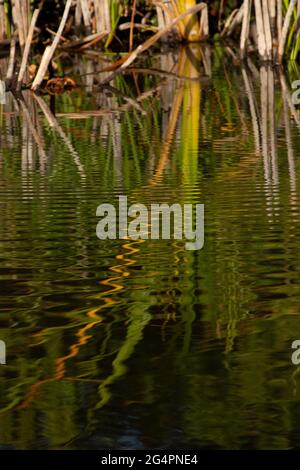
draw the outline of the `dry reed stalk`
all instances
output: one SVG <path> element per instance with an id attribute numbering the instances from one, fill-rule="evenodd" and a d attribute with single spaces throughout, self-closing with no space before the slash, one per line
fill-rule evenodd
<path id="1" fill-rule="evenodd" d="M 200 24 L 200 32 L 199 32 L 201 40 L 202 39 L 207 38 L 209 35 L 209 27 L 208 8 L 206 3 L 205 6 L 203 10 L 201 11 Z"/>
<path id="2" fill-rule="evenodd" d="M 167 27 L 171 21 L 175 18 L 180 15 L 182 9 L 186 9 L 185 6 L 185 0 L 162 0 L 160 3 L 165 15 L 165 23 Z M 186 34 L 187 30 L 186 26 L 188 25 L 181 21 L 176 26 L 171 32 L 177 36 L 178 40 L 183 39 L 188 40 L 188 34 Z M 168 41 L 168 35 L 163 36 L 163 40 Z M 199 30 L 199 23 L 198 28 Z"/>
<path id="3" fill-rule="evenodd" d="M 106 37 L 107 37 L 108 33 L 109 32 L 101 32 L 103 33 L 96 34 L 94 38 L 88 42 L 86 42 L 77 50 L 82 51 L 83 51 L 89 48 L 97 43 L 101 41 Z"/>
<path id="4" fill-rule="evenodd" d="M 19 73 L 18 77 L 17 88 L 19 90 L 20 90 L 22 85 L 23 79 L 25 74 L 28 61 L 29 54 L 35 27 L 39 14 L 40 10 L 36 9 L 33 14 L 28 34 L 26 41 L 23 55 Z"/>
<path id="5" fill-rule="evenodd" d="M 78 0 L 78 2 L 80 2 L 81 7 L 81 11 L 86 32 L 89 34 L 91 30 L 91 21 L 90 6 L 88 0 Z"/>
<path id="6" fill-rule="evenodd" d="M 30 0 L 12 0 L 12 12 L 14 24 L 18 31 L 19 41 L 20 46 L 23 47 L 25 43 L 28 32 L 29 24 Z"/>
<path id="7" fill-rule="evenodd" d="M 1 80 L 0 81 L 0 104 L 5 104 L 6 102 L 6 86 L 5 81 Z"/>
<path id="8" fill-rule="evenodd" d="M 257 26 L 258 46 L 259 54 L 261 59 L 266 60 L 267 58 L 267 47 L 265 35 L 264 24 L 263 13 L 262 9 L 261 0 L 254 0 L 255 2 L 256 25 Z"/>
<path id="9" fill-rule="evenodd" d="M 45 30 L 51 34 L 51 35 L 55 37 L 56 33 L 56 32 L 52 30 L 48 27 L 46 27 Z M 68 42 L 68 39 L 61 35 L 61 41 L 66 42 Z"/>
<path id="10" fill-rule="evenodd" d="M 110 7 L 109 2 L 106 0 L 97 0 L 101 2 L 103 11 L 104 11 L 104 15 L 105 21 L 104 20 L 105 30 L 111 32 L 111 22 Z"/>
<path id="11" fill-rule="evenodd" d="M 23 24 L 21 19 L 21 15 L 19 9 L 19 4 L 18 0 L 12 0 L 12 16 L 13 22 L 18 33 L 20 46 L 21 45 L 24 44 L 25 40 L 23 37 Z"/>
<path id="12" fill-rule="evenodd" d="M 244 15 L 244 2 L 241 7 L 238 9 L 234 10 L 226 21 L 225 24 L 224 28 L 221 34 L 221 37 L 227 37 L 231 36 L 238 26 L 242 23 Z"/>
<path id="13" fill-rule="evenodd" d="M 263 18 L 266 48 L 267 58 L 269 61 L 272 57 L 272 51 L 273 47 L 270 20 L 268 4 L 266 0 L 263 0 L 262 3 Z"/>
<path id="14" fill-rule="evenodd" d="M 6 78 L 8 82 L 11 82 L 13 78 L 15 61 L 16 47 L 16 40 L 14 36 L 13 36 L 11 40 L 10 49 L 10 53 L 7 72 Z"/>
<path id="15" fill-rule="evenodd" d="M 6 38 L 6 18 L 4 6 L 4 0 L 0 0 L 0 40 L 2 40 Z"/>
<path id="16" fill-rule="evenodd" d="M 243 20 L 244 14 L 244 3 L 240 8 L 229 27 L 228 31 L 227 36 L 231 36 L 237 28 L 239 26 L 240 26 Z"/>
<path id="17" fill-rule="evenodd" d="M 31 0 L 18 0 L 20 1 L 20 5 L 22 9 L 23 24 L 25 40 L 24 45 L 25 45 L 29 30 L 31 19 L 31 4 L 30 6 Z"/>
<path id="18" fill-rule="evenodd" d="M 167 21 L 165 17 L 165 13 L 160 5 L 156 5 L 156 9 L 158 24 L 159 29 L 163 29 L 166 27 Z"/>
<path id="19" fill-rule="evenodd" d="M 252 0 L 244 0 L 243 19 L 241 34 L 240 45 L 240 49 L 241 57 L 244 58 L 245 56 L 247 45 L 249 34 L 250 24 L 251 14 Z"/>
<path id="20" fill-rule="evenodd" d="M 282 29 L 278 50 L 278 57 L 279 63 L 282 63 L 284 52 L 285 45 L 289 27 L 294 8 L 296 4 L 297 0 L 291 0 L 285 17 L 284 22 Z"/>
<path id="21" fill-rule="evenodd" d="M 20 28 L 22 24 L 22 35 L 23 39 L 22 43 L 19 44 L 22 48 L 25 44 L 28 32 L 29 13 L 30 7 L 28 4 L 28 0 L 16 0 L 14 1 L 18 1 L 18 7 L 20 14 L 20 18 L 21 22 L 20 23 Z"/>
<path id="22" fill-rule="evenodd" d="M 175 0 L 162 0 L 158 3 L 156 3 L 156 7 L 158 18 L 159 31 L 167 27 L 170 22 L 171 22 L 173 18 L 179 15 L 178 9 Z M 184 32 L 183 25 L 178 25 L 168 32 L 173 36 L 177 38 L 178 40 L 183 36 Z M 162 42 L 168 42 L 169 38 L 169 34 L 162 37 Z"/>
<path id="23" fill-rule="evenodd" d="M 105 31 L 110 33 L 111 31 L 111 21 L 109 3 L 107 0 L 94 0 L 93 3 L 94 3 L 94 7 L 96 22 L 96 28 L 98 33 L 102 33 Z"/>
<path id="24" fill-rule="evenodd" d="M 42 59 L 40 65 L 33 82 L 31 88 L 34 91 L 40 86 L 44 78 L 53 55 L 51 46 L 47 46 L 42 57 Z"/>
<path id="25" fill-rule="evenodd" d="M 282 31 L 282 0 L 277 0 L 277 31 L 278 45 L 280 42 Z"/>
<path id="26" fill-rule="evenodd" d="M 268 5 L 270 18 L 271 24 L 271 29 L 272 37 L 275 38 L 276 34 L 276 0 L 268 0 Z"/>
<path id="27" fill-rule="evenodd" d="M 231 25 L 234 20 L 235 16 L 238 14 L 239 10 L 240 9 L 236 9 L 232 11 L 232 12 L 229 16 L 225 22 L 224 27 L 221 33 L 221 37 L 223 37 L 227 36 L 229 29 Z"/>
<path id="28" fill-rule="evenodd" d="M 101 10 L 101 5 L 99 1 L 95 0 L 94 1 L 94 9 L 96 25 L 96 30 L 98 34 L 103 32 L 104 31 L 105 31 L 104 23 L 104 19 L 103 14 Z"/>
<path id="29" fill-rule="evenodd" d="M 78 0 L 77 1 L 75 12 L 75 26 L 78 30 L 80 28 L 82 19 L 82 11 L 81 2 L 82 1 Z"/>
<path id="30" fill-rule="evenodd" d="M 108 33 L 104 32 L 99 34 L 98 33 L 92 34 L 81 39 L 80 39 L 73 41 L 68 41 L 63 45 L 63 49 L 70 49 L 75 48 L 73 49 L 83 50 L 87 48 L 106 37 Z"/>
<path id="31" fill-rule="evenodd" d="M 51 46 L 47 46 L 45 50 L 37 73 L 31 88 L 34 92 L 41 84 L 47 71 L 49 65 L 58 44 L 66 23 L 73 0 L 67 0 L 61 22 L 55 37 L 53 41 Z"/>

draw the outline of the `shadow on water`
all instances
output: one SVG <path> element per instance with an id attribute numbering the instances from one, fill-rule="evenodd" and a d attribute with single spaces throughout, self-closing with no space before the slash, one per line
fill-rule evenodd
<path id="1" fill-rule="evenodd" d="M 19 448 L 125 448 L 172 447 L 229 448 L 299 448 L 299 387 L 296 367 L 291 364 L 291 342 L 300 336 L 298 316 L 300 303 L 299 236 L 300 207 L 298 193 L 300 170 L 298 160 L 300 119 L 289 89 L 298 72 L 296 66 L 287 74 L 265 65 L 259 68 L 251 61 L 234 68 L 220 50 L 191 46 L 177 54 L 173 51 L 158 55 L 114 78 L 110 85 L 102 89 L 95 59 L 76 59 L 72 69 L 78 78 L 79 88 L 73 93 L 59 96 L 35 95 L 27 91 L 18 96 L 6 94 L 0 109 L 0 240 L 1 254 L 0 339 L 7 344 L 7 364 L 0 366 L 1 445 Z M 104 202 L 116 203 L 118 194 L 127 195 L 130 203 L 205 203 L 205 248 L 198 252 L 185 251 L 184 241 L 126 240 L 99 241 L 95 236 L 97 206 Z M 2 72 L 6 65 L 3 58 L 0 65 Z"/>

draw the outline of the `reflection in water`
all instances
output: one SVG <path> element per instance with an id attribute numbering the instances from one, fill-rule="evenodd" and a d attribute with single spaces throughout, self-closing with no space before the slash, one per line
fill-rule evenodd
<path id="1" fill-rule="evenodd" d="M 104 89 L 99 89 L 98 61 L 76 59 L 74 69 L 83 85 L 72 95 L 65 94 L 50 103 L 49 97 L 25 92 L 20 96 L 7 95 L 6 104 L 0 107 L 1 139 L 0 162 L 0 239 L 1 255 L 0 338 L 7 344 L 7 366 L 0 366 L 1 446 L 20 448 L 141 448 L 145 447 L 272 448 L 299 447 L 299 372 L 290 362 L 292 340 L 299 338 L 299 205 L 298 190 L 299 166 L 297 161 L 300 121 L 288 90 L 295 70 L 288 75 L 265 65 L 259 69 L 251 62 L 241 67 L 228 66 L 223 52 L 193 45 L 177 54 L 171 51 L 143 62 L 143 67 L 129 69 Z M 103 202 L 115 203 L 120 194 L 128 196 L 130 203 L 205 203 L 206 216 L 205 247 L 199 252 L 185 251 L 185 241 L 126 240 L 101 242 L 96 237 L 96 207 Z"/>

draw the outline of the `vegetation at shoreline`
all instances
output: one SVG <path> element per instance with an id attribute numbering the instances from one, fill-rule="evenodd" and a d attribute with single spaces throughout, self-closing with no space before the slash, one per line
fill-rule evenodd
<path id="1" fill-rule="evenodd" d="M 221 0 L 196 2 L 196 0 L 122 0 L 21 0 L 0 0 L 0 49 L 6 49 L 9 59 L 6 81 L 10 88 L 19 90 L 23 87 L 30 87 L 35 91 L 41 87 L 46 76 L 55 77 L 55 67 L 53 62 L 58 55 L 76 52 L 98 54 L 102 51 L 113 51 L 122 55 L 101 70 L 112 72 L 106 79 L 108 83 L 116 73 L 121 72 L 134 62 L 138 56 L 160 41 L 171 46 L 184 42 L 215 41 L 231 41 L 238 53 L 239 60 L 253 55 L 263 61 L 282 63 L 284 59 L 297 60 L 300 46 L 300 0 Z"/>

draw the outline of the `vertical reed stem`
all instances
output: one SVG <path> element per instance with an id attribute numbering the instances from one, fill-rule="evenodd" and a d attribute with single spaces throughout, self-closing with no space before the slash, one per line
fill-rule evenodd
<path id="1" fill-rule="evenodd" d="M 82 1 L 78 0 L 77 1 L 75 13 L 75 25 L 76 29 L 79 29 L 81 24 L 82 18 L 82 11 L 81 2 Z"/>
<path id="2" fill-rule="evenodd" d="M 10 48 L 10 53 L 8 66 L 7 73 L 6 77 L 7 81 L 11 81 L 13 78 L 14 68 L 15 62 L 16 44 L 16 40 L 13 34 L 11 41 Z"/>
<path id="3" fill-rule="evenodd" d="M 267 58 L 269 61 L 272 57 L 272 38 L 270 22 L 269 10 L 267 0 L 262 0 L 263 19 L 264 25 L 265 38 L 266 46 Z"/>
<path id="4" fill-rule="evenodd" d="M 281 37 L 282 29 L 282 0 L 277 0 L 277 29 L 278 45 L 279 45 Z"/>
<path id="5" fill-rule="evenodd" d="M 265 37 L 263 18 L 262 8 L 260 0 L 255 0 L 255 4 L 256 22 L 258 39 L 258 43 L 259 55 L 264 61 L 267 57 Z"/>
<path id="6" fill-rule="evenodd" d="M 83 20 L 85 28 L 87 34 L 89 34 L 91 30 L 91 17 L 90 13 L 88 0 L 77 0 L 80 1 Z"/>
<path id="7" fill-rule="evenodd" d="M 204 5 L 206 5 L 202 11 L 201 10 L 200 25 L 200 39 L 205 38 L 207 38 L 209 35 L 209 27 L 208 8 L 206 4 Z"/>
<path id="8" fill-rule="evenodd" d="M 6 19 L 4 5 L 4 0 L 0 0 L 0 40 L 3 39 L 5 39 L 6 35 Z"/>
<path id="9" fill-rule="evenodd" d="M 297 0 L 291 0 L 285 17 L 279 44 L 278 53 L 279 64 L 280 63 L 282 63 L 285 45 L 289 26 L 293 11 L 294 8 L 296 4 Z"/>
<path id="10" fill-rule="evenodd" d="M 249 33 L 251 14 L 252 0 L 244 0 L 243 19 L 241 35 L 240 43 L 240 47 L 241 57 L 244 58 L 245 56 L 247 44 Z"/>
<path id="11" fill-rule="evenodd" d="M 22 82 L 26 71 L 26 68 L 30 51 L 30 48 L 36 23 L 39 13 L 40 9 L 36 9 L 33 14 L 28 34 L 25 45 L 25 47 L 23 55 L 19 73 L 18 78 L 17 89 L 21 89 Z"/>
<path id="12" fill-rule="evenodd" d="M 276 0 L 268 0 L 269 14 L 270 15 L 271 29 L 272 37 L 274 38 L 276 35 Z"/>

